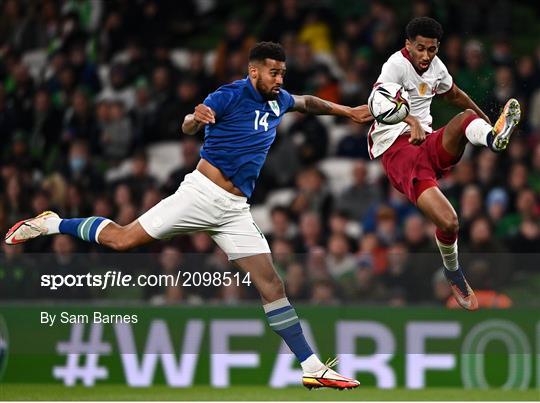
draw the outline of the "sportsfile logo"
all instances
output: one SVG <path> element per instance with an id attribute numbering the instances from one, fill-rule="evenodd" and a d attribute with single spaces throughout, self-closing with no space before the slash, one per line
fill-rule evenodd
<path id="1" fill-rule="evenodd" d="M 103 274 L 94 274 L 89 272 L 85 274 L 45 274 L 41 275 L 40 286 L 52 290 L 57 290 L 63 287 L 96 287 L 103 290 L 112 287 L 144 287 L 148 286 L 153 287 L 198 287 L 202 286 L 207 287 L 212 286 L 217 287 L 234 285 L 238 286 L 242 285 L 251 286 L 250 273 L 245 273 L 222 271 L 208 272 L 200 271 L 194 272 L 178 270 L 175 274 L 162 274 L 156 275 L 152 274 L 148 275 L 143 274 L 135 276 L 114 270 L 110 270 Z"/>

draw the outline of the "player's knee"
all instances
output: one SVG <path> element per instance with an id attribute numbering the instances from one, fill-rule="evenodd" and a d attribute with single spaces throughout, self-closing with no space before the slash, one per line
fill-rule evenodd
<path id="1" fill-rule="evenodd" d="M 274 301 L 284 297 L 285 295 L 284 286 L 283 281 L 276 274 L 267 284 L 264 290 L 264 294 L 263 296 L 266 300 L 270 301 Z"/>
<path id="2" fill-rule="evenodd" d="M 118 234 L 120 235 L 114 237 L 109 243 L 109 246 L 113 249 L 117 251 L 126 251 L 134 247 L 136 245 L 135 244 L 134 240 L 130 237 L 124 234 Z"/>
<path id="3" fill-rule="evenodd" d="M 442 228 L 440 228 L 443 232 L 451 234 L 455 234 L 458 233 L 459 229 L 459 223 L 458 218 L 456 214 L 449 214 L 448 216 L 444 218 L 442 225 Z"/>
<path id="4" fill-rule="evenodd" d="M 129 241 L 122 239 L 119 240 L 115 241 L 112 246 L 114 250 L 121 252 L 122 251 L 126 251 L 132 248 L 133 247 L 131 243 Z"/>
<path id="5" fill-rule="evenodd" d="M 464 120 L 467 119 L 469 119 L 477 115 L 476 112 L 471 109 L 466 109 L 462 112 L 462 116 Z"/>

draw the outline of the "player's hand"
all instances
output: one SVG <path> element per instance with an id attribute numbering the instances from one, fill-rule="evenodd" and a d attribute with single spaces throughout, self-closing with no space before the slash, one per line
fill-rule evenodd
<path id="1" fill-rule="evenodd" d="M 409 115 L 403 120 L 409 125 L 411 134 L 409 139 L 409 143 L 416 145 L 420 144 L 425 140 L 426 136 L 425 132 L 417 118 Z"/>
<path id="2" fill-rule="evenodd" d="M 424 130 L 420 124 L 416 124 L 412 126 L 411 127 L 411 134 L 408 142 L 414 145 L 419 145 L 424 142 L 425 138 L 426 140 L 426 135 Z"/>
<path id="3" fill-rule="evenodd" d="M 197 123 L 206 124 L 214 124 L 215 122 L 215 117 L 213 112 L 212 109 L 207 106 L 203 104 L 200 104 L 195 107 L 194 114 L 194 119 Z"/>
<path id="4" fill-rule="evenodd" d="M 369 110 L 367 105 L 362 105 L 350 109 L 350 117 L 354 122 L 359 123 L 367 123 L 373 120 L 374 119 Z"/>

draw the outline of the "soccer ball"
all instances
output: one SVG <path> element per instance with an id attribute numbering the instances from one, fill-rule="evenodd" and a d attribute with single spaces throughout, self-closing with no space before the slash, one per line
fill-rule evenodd
<path id="1" fill-rule="evenodd" d="M 396 83 L 383 83 L 375 86 L 370 95 L 368 101 L 368 106 L 371 113 L 377 122 L 387 124 L 396 124 L 402 122 L 408 115 L 410 110 L 408 93 L 404 90 L 402 86 Z"/>

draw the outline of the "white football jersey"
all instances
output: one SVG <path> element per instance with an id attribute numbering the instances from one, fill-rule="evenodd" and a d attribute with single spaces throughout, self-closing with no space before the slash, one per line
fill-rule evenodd
<path id="1" fill-rule="evenodd" d="M 453 84 L 452 78 L 443 62 L 436 56 L 432 61 L 427 71 L 419 75 L 410 61 L 410 56 L 407 50 L 404 48 L 390 57 L 383 66 L 377 83 L 384 83 L 391 82 L 400 84 L 408 92 L 410 105 L 410 114 L 418 119 L 426 133 L 432 133 L 432 117 L 430 113 L 430 108 L 432 100 L 435 95 L 448 92 Z M 371 159 L 378 157 L 391 146 L 398 136 L 409 130 L 409 125 L 404 122 L 392 125 L 374 122 L 369 131 L 368 138 L 368 145 Z"/>

